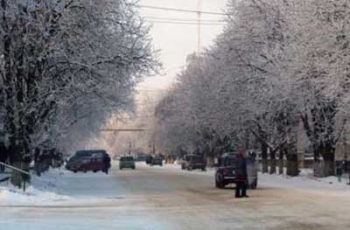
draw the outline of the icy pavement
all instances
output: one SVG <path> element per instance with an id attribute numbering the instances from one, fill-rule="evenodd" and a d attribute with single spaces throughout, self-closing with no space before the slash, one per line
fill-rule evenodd
<path id="1" fill-rule="evenodd" d="M 214 189 L 214 170 L 209 170 L 205 172 L 197 171 L 184 171 L 177 165 L 168 165 L 164 167 L 151 167 L 139 163 L 136 170 L 118 170 L 115 165 L 108 176 L 102 173 L 80 173 L 76 174 L 62 170 L 53 170 L 39 178 L 33 177 L 33 185 L 25 195 L 18 190 L 6 187 L 0 187 L 0 229 L 9 230 L 15 229 L 56 230 L 70 229 L 74 230 L 119 229 L 170 229 L 267 229 L 277 230 L 292 229 L 308 230 L 349 229 L 350 223 L 348 216 L 350 209 L 350 201 L 349 188 L 344 181 L 338 184 L 333 178 L 315 179 L 306 170 L 299 179 L 283 176 L 259 175 L 259 189 L 249 191 L 250 199 L 233 199 L 233 188 L 222 189 Z"/>

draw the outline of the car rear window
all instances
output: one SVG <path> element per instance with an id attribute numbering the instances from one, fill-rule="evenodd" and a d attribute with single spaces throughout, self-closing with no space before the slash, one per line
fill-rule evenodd
<path id="1" fill-rule="evenodd" d="M 134 160 L 133 157 L 123 157 L 119 160 L 122 161 L 133 161 Z"/>
<path id="2" fill-rule="evenodd" d="M 224 160 L 224 166 L 236 166 L 236 158 L 234 157 L 226 157 Z"/>
<path id="3" fill-rule="evenodd" d="M 202 157 L 198 156 L 192 156 L 190 160 L 194 162 L 201 162 L 202 161 Z"/>

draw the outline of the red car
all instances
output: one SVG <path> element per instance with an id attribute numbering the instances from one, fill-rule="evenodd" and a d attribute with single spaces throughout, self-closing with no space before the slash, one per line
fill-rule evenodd
<path id="1" fill-rule="evenodd" d="M 110 163 L 110 158 L 106 151 L 104 150 L 84 150 L 80 151 L 77 151 L 68 161 L 66 165 L 66 168 L 71 171 L 75 172 L 75 173 L 80 171 L 84 172 L 91 171 L 95 172 L 102 171 L 108 174 L 108 171 L 111 166 Z"/>

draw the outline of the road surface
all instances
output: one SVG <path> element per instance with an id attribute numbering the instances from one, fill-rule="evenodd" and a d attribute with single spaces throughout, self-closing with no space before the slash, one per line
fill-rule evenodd
<path id="1" fill-rule="evenodd" d="M 175 168 L 163 168 L 140 165 L 136 170 L 118 170 L 115 165 L 109 175 L 99 174 L 87 174 L 81 177 L 77 174 L 70 174 L 70 183 L 60 184 L 62 194 L 78 198 L 73 201 L 54 204 L 18 205 L 0 205 L 0 230 L 7 230 L 35 230 L 63 230 L 146 229 L 154 230 L 161 229 L 167 230 L 178 229 L 233 229 L 308 230 L 350 229 L 350 199 L 347 194 L 308 189 L 294 189 L 274 188 L 266 185 L 262 182 L 257 190 L 249 191 L 250 199 L 235 199 L 232 188 L 221 190 L 215 189 L 212 172 L 185 172 Z"/>

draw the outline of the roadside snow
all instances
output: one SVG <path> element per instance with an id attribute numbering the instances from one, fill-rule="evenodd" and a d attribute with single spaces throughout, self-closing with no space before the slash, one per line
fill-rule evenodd
<path id="1" fill-rule="evenodd" d="M 308 189 L 312 190 L 316 189 L 338 190 L 342 190 L 349 191 L 350 187 L 348 184 L 349 180 L 343 177 L 340 183 L 337 177 L 333 176 L 324 178 L 317 178 L 313 176 L 312 169 L 302 169 L 300 175 L 296 177 L 292 177 L 284 175 L 276 175 L 265 174 L 259 173 L 259 184 L 265 187 L 273 188 L 277 188 Z"/>
<path id="2" fill-rule="evenodd" d="M 72 198 L 68 196 L 57 193 L 55 188 L 61 174 L 60 170 L 55 169 L 45 174 L 41 177 L 38 177 L 33 175 L 31 183 L 24 193 L 24 191 L 13 186 L 8 182 L 0 185 L 0 204 L 3 205 L 11 204 L 12 205 L 29 205 L 40 204 L 44 203 L 47 204 L 52 203 L 72 200 Z"/>
<path id="3" fill-rule="evenodd" d="M 67 196 L 59 195 L 55 193 L 46 191 L 41 191 L 31 186 L 24 192 L 23 191 L 13 187 L 14 186 L 9 186 L 7 187 L 0 187 L 0 204 L 4 205 L 8 204 L 15 205 L 25 205 L 44 204 L 48 204 L 57 202 L 68 201 L 72 200 L 72 198 Z"/>
<path id="4" fill-rule="evenodd" d="M 7 183 L 0 184 L 0 205 L 53 205 L 59 203 L 68 203 L 86 201 L 91 201 L 94 199 L 101 199 L 115 198 L 117 194 L 121 194 L 121 189 L 118 189 L 118 184 L 112 175 L 107 175 L 103 173 L 79 173 L 75 174 L 62 168 L 63 169 L 51 169 L 40 177 L 34 175 L 32 176 L 30 185 L 25 192 Z"/>

